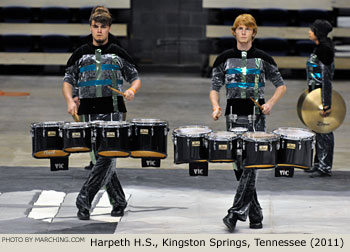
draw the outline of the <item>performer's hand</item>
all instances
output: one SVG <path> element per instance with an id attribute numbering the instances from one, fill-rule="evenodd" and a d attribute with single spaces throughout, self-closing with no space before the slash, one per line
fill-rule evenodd
<path id="1" fill-rule="evenodd" d="M 72 102 L 68 102 L 67 107 L 67 112 L 72 115 L 78 114 L 77 113 L 78 109 L 76 104 L 75 101 L 70 101 Z"/>
<path id="2" fill-rule="evenodd" d="M 124 93 L 125 97 L 128 101 L 129 101 L 133 100 L 135 95 L 135 90 L 132 88 L 127 89 Z"/>
<path id="3" fill-rule="evenodd" d="M 320 112 L 321 116 L 324 117 L 325 117 L 329 116 L 332 110 L 332 109 L 328 107 L 330 106 L 325 106 L 323 110 L 323 111 Z"/>
<path id="4" fill-rule="evenodd" d="M 213 120 L 218 120 L 219 118 L 222 114 L 221 108 L 219 107 L 215 107 L 217 108 L 213 108 L 212 116 Z"/>
<path id="5" fill-rule="evenodd" d="M 76 97 L 73 97 L 73 101 L 74 101 L 78 109 L 80 105 L 80 101 L 78 96 L 74 96 Z"/>
<path id="6" fill-rule="evenodd" d="M 260 106 L 263 108 L 262 113 L 266 115 L 270 115 L 270 114 L 272 107 L 268 102 Z"/>

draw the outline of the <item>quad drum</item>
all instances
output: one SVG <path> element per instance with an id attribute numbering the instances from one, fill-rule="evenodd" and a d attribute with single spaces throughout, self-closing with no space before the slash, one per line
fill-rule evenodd
<path id="1" fill-rule="evenodd" d="M 258 169 L 275 168 L 277 164 L 276 162 L 277 156 L 277 151 L 279 148 L 279 138 L 277 134 L 266 132 L 247 132 L 242 135 L 243 145 L 243 160 L 245 160 L 244 165 L 245 168 L 254 168 Z"/>
<path id="2" fill-rule="evenodd" d="M 278 161 L 277 159 L 278 166 L 292 166 L 297 168 L 306 169 L 312 167 L 312 160 L 313 152 L 315 141 L 315 133 L 312 132 L 306 129 L 301 128 L 281 127 L 273 130 L 274 133 L 280 136 L 280 148 L 278 152 Z"/>
<path id="3" fill-rule="evenodd" d="M 163 159 L 167 157 L 167 137 L 169 129 L 167 121 L 156 119 L 131 119 L 132 129 L 132 139 L 131 156 L 135 158 L 141 158 L 145 157 L 150 158 L 158 158 Z"/>
<path id="4" fill-rule="evenodd" d="M 207 162 L 208 156 L 207 151 L 205 147 L 205 136 L 209 134 L 212 130 L 206 126 L 194 125 L 184 126 L 174 129 L 172 137 L 174 145 L 174 163 L 179 164 L 183 163 L 198 162 Z"/>
<path id="5" fill-rule="evenodd" d="M 69 155 L 69 153 L 63 151 L 62 129 L 64 122 L 43 122 L 39 123 L 31 123 L 32 149 L 32 154 L 34 158 L 42 158 L 61 157 L 65 157 Z"/>
<path id="6" fill-rule="evenodd" d="M 238 142 L 237 144 L 238 137 L 235 133 L 227 131 L 220 131 L 216 132 L 212 132 L 208 134 L 205 138 L 208 151 L 208 161 L 211 162 L 233 162 L 236 160 L 237 154 L 237 148 Z"/>
<path id="7" fill-rule="evenodd" d="M 65 123 L 63 126 L 63 148 L 65 152 L 75 153 L 84 152 L 90 152 L 91 150 L 91 138 L 92 140 L 91 131 L 91 127 L 90 123 L 84 122 L 68 122 L 70 123 Z"/>
<path id="8" fill-rule="evenodd" d="M 108 157 L 126 157 L 130 156 L 130 140 L 132 131 L 131 130 L 131 124 L 125 121 L 104 121 L 102 122 L 97 122 L 95 128 L 94 134 L 96 138 L 96 151 L 99 156 Z"/>

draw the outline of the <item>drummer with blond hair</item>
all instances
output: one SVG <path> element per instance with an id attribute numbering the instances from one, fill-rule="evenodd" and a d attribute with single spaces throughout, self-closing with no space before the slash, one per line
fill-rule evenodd
<path id="1" fill-rule="evenodd" d="M 226 89 L 226 107 L 225 111 L 227 130 L 236 127 L 241 127 L 248 128 L 249 131 L 265 131 L 266 126 L 265 122 L 266 116 L 270 114 L 274 105 L 281 99 L 286 91 L 286 87 L 283 79 L 273 58 L 265 52 L 256 48 L 252 43 L 257 34 L 257 27 L 256 22 L 253 16 L 249 14 L 242 14 L 235 19 L 232 29 L 232 34 L 236 38 L 237 44 L 233 44 L 231 49 L 226 50 L 219 55 L 214 63 L 212 73 L 212 82 L 210 94 L 210 100 L 213 108 L 212 117 L 216 121 L 223 114 L 219 100 L 219 91 L 224 85 Z M 244 221 L 249 217 L 250 224 L 250 228 L 259 229 L 263 227 L 262 221 L 263 217 L 262 210 L 257 198 L 256 187 L 257 169 L 243 169 L 243 173 L 240 179 L 239 183 L 232 207 L 228 209 L 228 214 L 224 217 L 223 221 L 231 233 L 235 230 L 237 220 Z M 265 102 L 264 92 L 265 84 L 265 79 L 269 79 L 276 88 L 272 97 Z M 238 168 L 242 169 L 244 164 L 238 163 Z"/>

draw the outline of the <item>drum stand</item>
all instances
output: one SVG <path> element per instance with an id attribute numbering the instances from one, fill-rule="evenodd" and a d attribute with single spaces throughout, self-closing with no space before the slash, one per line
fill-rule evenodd
<path id="1" fill-rule="evenodd" d="M 159 158 L 143 158 L 142 157 L 141 162 L 142 167 L 160 167 L 161 161 Z"/>
<path id="2" fill-rule="evenodd" d="M 69 157 L 68 156 L 66 157 L 51 157 L 50 160 L 50 169 L 51 171 L 68 170 Z"/>
<path id="3" fill-rule="evenodd" d="M 189 165 L 189 175 L 192 176 L 208 176 L 208 162 L 190 162 Z"/>
<path id="4" fill-rule="evenodd" d="M 275 169 L 275 177 L 293 177 L 294 175 L 294 167 L 282 166 L 277 166 Z"/>

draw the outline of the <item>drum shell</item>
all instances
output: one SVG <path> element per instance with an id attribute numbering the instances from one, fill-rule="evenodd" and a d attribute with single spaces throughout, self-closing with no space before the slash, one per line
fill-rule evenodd
<path id="1" fill-rule="evenodd" d="M 134 123 L 132 126 L 131 154 L 131 156 L 135 158 L 148 157 L 153 157 L 162 159 L 167 157 L 167 143 L 168 129 L 167 125 L 147 125 Z"/>
<path id="2" fill-rule="evenodd" d="M 130 156 L 131 137 L 130 126 L 124 127 L 106 127 L 102 126 L 96 126 L 95 130 L 96 142 L 96 151 L 99 156 L 108 157 L 126 157 Z"/>
<path id="3" fill-rule="evenodd" d="M 54 126 L 36 126 L 32 125 L 31 129 L 32 137 L 32 156 L 39 159 L 43 158 L 60 157 L 65 157 L 70 154 L 63 151 L 63 140 L 61 136 L 61 131 L 62 129 L 60 125 Z"/>
<path id="4" fill-rule="evenodd" d="M 193 137 L 191 136 L 183 136 L 173 135 L 174 147 L 174 163 L 177 164 L 195 162 L 206 162 L 208 158 L 208 152 L 204 142 L 204 136 Z"/>
<path id="5" fill-rule="evenodd" d="M 233 162 L 236 160 L 237 156 L 237 150 L 238 138 L 231 140 L 219 140 L 207 139 L 208 151 L 208 161 L 211 162 Z"/>
<path id="6" fill-rule="evenodd" d="M 313 147 L 313 139 L 308 139 L 294 140 L 283 138 L 281 135 L 280 144 L 280 148 L 278 151 L 278 155 L 277 162 L 279 166 L 288 165 L 299 166 L 299 168 L 307 168 L 312 167 Z"/>
<path id="7" fill-rule="evenodd" d="M 72 153 L 89 152 L 91 151 L 92 147 L 91 138 L 92 140 L 91 127 L 73 127 L 71 128 L 64 128 L 63 131 L 63 147 L 64 151 Z"/>
<path id="8" fill-rule="evenodd" d="M 244 161 L 244 167 L 252 166 L 248 168 L 258 168 L 262 169 L 267 168 L 272 168 L 276 167 L 277 163 L 277 150 L 279 147 L 279 139 L 268 141 L 252 141 L 245 139 L 243 141 L 243 152 L 242 157 Z"/>

